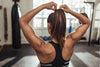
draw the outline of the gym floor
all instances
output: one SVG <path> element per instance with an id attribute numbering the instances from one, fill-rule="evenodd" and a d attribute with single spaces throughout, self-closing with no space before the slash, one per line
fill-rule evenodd
<path id="1" fill-rule="evenodd" d="M 0 53 L 0 67 L 40 67 L 39 62 L 39 61 L 33 48 L 29 45 L 21 45 L 23 46 L 19 49 L 13 49 L 12 46 L 4 46 L 1 52 Z M 88 46 L 88 44 L 86 43 L 77 43 L 74 49 L 74 52 L 70 62 L 69 67 L 99 67 L 100 65 L 100 52 L 99 50 L 100 46 L 95 44 L 92 44 L 92 46 Z"/>

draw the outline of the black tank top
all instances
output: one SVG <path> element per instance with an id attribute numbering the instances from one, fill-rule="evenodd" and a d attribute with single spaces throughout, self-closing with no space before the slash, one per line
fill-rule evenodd
<path id="1" fill-rule="evenodd" d="M 41 63 L 40 61 L 41 67 L 68 67 L 69 63 L 69 60 L 67 61 L 62 58 L 62 51 L 59 45 L 60 44 L 57 44 L 52 41 L 48 42 L 51 43 L 55 49 L 56 51 L 56 56 L 54 60 L 55 61 L 53 61 L 49 63 Z"/>

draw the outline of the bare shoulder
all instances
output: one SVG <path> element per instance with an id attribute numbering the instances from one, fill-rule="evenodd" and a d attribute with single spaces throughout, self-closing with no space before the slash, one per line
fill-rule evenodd
<path id="1" fill-rule="evenodd" d="M 65 47 L 72 48 L 73 48 L 75 44 L 77 41 L 78 40 L 73 37 L 74 33 L 74 32 L 66 36 L 65 45 Z"/>
<path id="2" fill-rule="evenodd" d="M 43 51 L 40 53 L 45 54 L 49 54 L 53 52 L 53 48 L 51 44 L 49 43 L 45 44 L 42 46 Z"/>
<path id="3" fill-rule="evenodd" d="M 37 55 L 39 59 L 42 63 L 48 63 L 54 60 L 55 56 L 55 50 L 53 46 L 49 43 L 47 44 L 45 44 L 44 51 L 41 53 L 37 52 Z M 48 60 L 47 61 L 47 59 L 48 59 Z"/>

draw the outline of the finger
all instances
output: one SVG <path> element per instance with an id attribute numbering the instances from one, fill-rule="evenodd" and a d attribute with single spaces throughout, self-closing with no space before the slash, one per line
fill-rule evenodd
<path id="1" fill-rule="evenodd" d="M 50 2 L 50 3 L 52 7 L 55 3 L 54 2 Z"/>
<path id="2" fill-rule="evenodd" d="M 53 10 L 57 9 L 57 4 L 55 3 L 52 4 L 52 8 Z"/>
<path id="3" fill-rule="evenodd" d="M 66 6 L 62 5 L 58 8 L 60 9 L 65 8 L 65 7 Z"/>
<path id="4" fill-rule="evenodd" d="M 50 3 L 54 3 L 52 0 Z"/>
<path id="5" fill-rule="evenodd" d="M 47 9 L 50 10 L 55 10 L 55 9 L 51 7 L 52 8 Z"/>
<path id="6" fill-rule="evenodd" d="M 67 12 L 66 9 L 61 9 L 65 12 Z"/>
<path id="7" fill-rule="evenodd" d="M 62 5 L 60 5 L 59 9 L 62 9 Z"/>
<path id="8" fill-rule="evenodd" d="M 53 8 L 51 8 L 51 10 L 56 10 Z"/>
<path id="9" fill-rule="evenodd" d="M 64 7 L 67 8 L 69 8 L 67 4 L 66 6 L 64 3 Z"/>
<path id="10" fill-rule="evenodd" d="M 54 9 L 57 9 L 57 5 L 58 4 L 54 3 Z"/>

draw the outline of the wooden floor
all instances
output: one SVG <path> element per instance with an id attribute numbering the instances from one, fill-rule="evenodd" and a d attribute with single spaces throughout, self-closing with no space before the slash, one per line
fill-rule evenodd
<path id="1" fill-rule="evenodd" d="M 31 46 L 27 45 L 23 45 L 20 49 L 13 49 L 12 46 L 4 46 L 3 50 L 0 52 L 0 67 L 40 67 L 40 63 L 33 48 Z M 100 61 L 99 63 L 100 59 L 100 52 L 99 50 L 100 46 L 94 44 L 94 46 L 90 46 L 90 47 L 86 44 L 88 43 L 77 43 L 74 49 L 75 50 L 72 57 L 70 62 L 69 67 L 99 67 Z"/>

